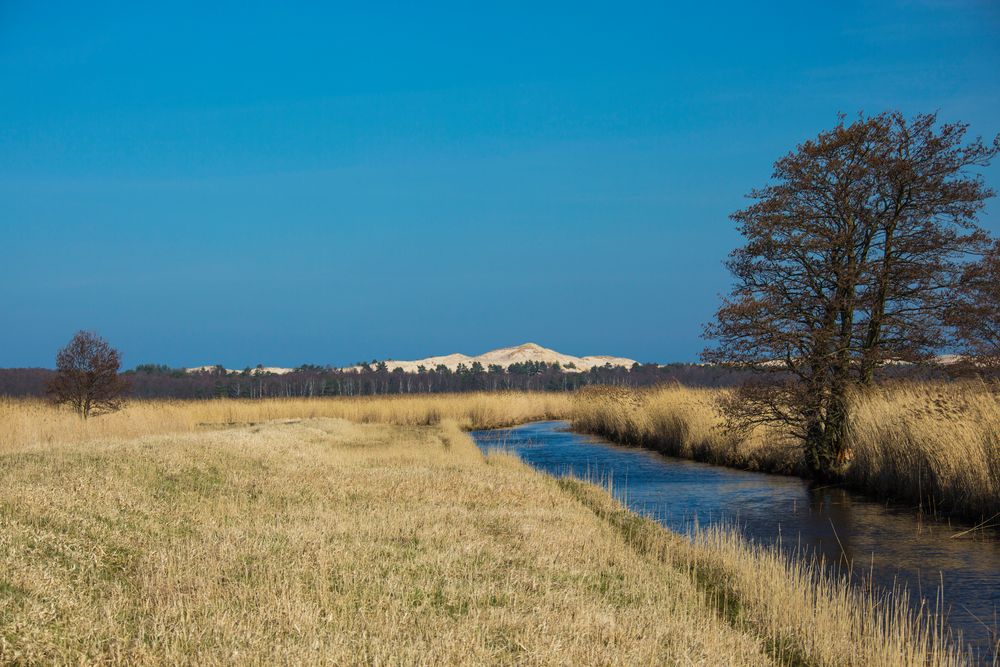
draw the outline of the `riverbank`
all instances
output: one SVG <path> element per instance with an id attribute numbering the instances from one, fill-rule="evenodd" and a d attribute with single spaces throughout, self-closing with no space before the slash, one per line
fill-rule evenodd
<path id="1" fill-rule="evenodd" d="M 975 522 L 995 520 L 1000 507 L 1000 399 L 987 385 L 972 383 L 904 383 L 878 388 L 853 401 L 849 430 L 852 455 L 840 482 L 875 497 L 896 499 L 926 511 L 948 513 Z M 759 427 L 745 434 L 728 430 L 716 404 L 723 391 L 672 386 L 649 390 L 636 390 L 602 387 L 576 393 L 571 416 L 573 430 L 598 435 L 619 443 L 646 447 L 674 456 L 750 470 L 804 476 L 806 468 L 799 443 L 780 427 Z"/>
<path id="2" fill-rule="evenodd" d="M 569 476 L 596 481 L 608 488 L 625 507 L 679 534 L 688 534 L 694 524 L 704 533 L 709 529 L 737 527 L 744 540 L 780 550 L 785 556 L 810 562 L 817 556 L 836 572 L 852 571 L 855 586 L 871 586 L 880 591 L 904 589 L 910 594 L 909 607 L 945 610 L 945 622 L 990 664 L 989 656 L 1000 655 L 998 626 L 991 621 L 1000 605 L 1000 537 L 978 531 L 964 534 L 961 527 L 875 500 L 837 486 L 815 485 L 794 476 L 759 473 L 667 456 L 646 448 L 623 446 L 595 436 L 570 432 L 568 423 L 556 420 L 470 434 L 485 453 L 498 450 L 512 453 L 536 469 L 558 477 Z"/>
<path id="3" fill-rule="evenodd" d="M 278 421 L 202 432 L 8 446 L 0 457 L 0 573 L 0 662 L 213 663 L 248 662 L 614 664 L 682 663 L 739 664 L 957 664 L 962 657 L 934 631 L 932 622 L 916 623 L 896 604 L 877 604 L 847 587 L 720 533 L 693 544 L 625 510 L 599 488 L 538 473 L 508 454 L 483 455 L 454 422 L 421 427 L 322 419 Z"/>

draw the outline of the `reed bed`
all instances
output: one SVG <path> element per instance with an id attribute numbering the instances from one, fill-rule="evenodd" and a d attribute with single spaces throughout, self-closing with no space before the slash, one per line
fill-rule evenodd
<path id="1" fill-rule="evenodd" d="M 504 392 L 344 398 L 236 400 L 230 399 L 191 400 L 154 400 L 132 401 L 121 411 L 84 420 L 71 411 L 41 400 L 0 398 L 0 452 L 22 447 L 113 438 L 129 438 L 152 434 L 195 431 L 222 427 L 258 423 L 279 419 L 331 417 L 362 423 L 390 423 L 400 425 L 431 425 L 450 419 L 466 430 L 507 426 L 536 420 L 565 418 L 569 413 L 572 399 L 568 394 L 552 393 Z"/>
<path id="2" fill-rule="evenodd" d="M 1000 401 L 995 387 L 981 383 L 911 383 L 890 384 L 853 397 L 849 429 L 850 458 L 842 477 L 844 482 L 873 495 L 898 499 L 928 510 L 945 512 L 988 523 L 1000 512 Z M 804 474 L 805 467 L 800 443 L 778 427 L 760 427 L 745 434 L 728 430 L 718 405 L 726 390 L 694 389 L 675 385 L 644 390 L 599 387 L 576 394 L 571 417 L 574 429 L 604 436 L 620 443 L 648 447 L 672 455 L 746 469 L 789 474 Z"/>
<path id="3" fill-rule="evenodd" d="M 967 516 L 1000 526 L 1000 398 L 996 387 L 980 383 L 945 384 L 912 383 L 881 388 L 854 400 L 850 428 L 853 459 L 844 476 L 851 484 L 879 495 L 906 499 L 926 510 L 957 511 Z"/>
<path id="4" fill-rule="evenodd" d="M 692 388 L 677 385 L 669 385 L 650 389 L 633 389 L 613 387 L 596 387 L 578 392 L 575 396 L 571 417 L 573 428 L 578 431 L 600 435 L 619 443 L 650 448 L 669 455 L 751 470 L 791 474 L 804 472 L 804 462 L 799 444 L 776 428 L 759 428 L 747 434 L 737 434 L 725 428 L 725 421 L 717 405 L 727 390 Z"/>

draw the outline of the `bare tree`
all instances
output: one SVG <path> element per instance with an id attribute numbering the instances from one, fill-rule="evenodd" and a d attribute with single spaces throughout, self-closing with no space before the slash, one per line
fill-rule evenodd
<path id="1" fill-rule="evenodd" d="M 102 338 L 93 332 L 79 331 L 66 346 L 56 354 L 56 376 L 50 381 L 47 390 L 53 401 L 60 404 L 68 404 L 83 418 L 115 411 L 123 407 L 128 383 L 119 376 L 120 354 Z"/>
<path id="2" fill-rule="evenodd" d="M 979 367 L 1000 368 L 1000 240 L 997 240 L 979 261 L 968 266 L 962 276 L 961 283 L 953 295 L 953 301 L 948 312 L 948 323 L 953 326 L 962 351 Z"/>
<path id="3" fill-rule="evenodd" d="M 735 288 L 706 329 L 706 336 L 719 342 L 703 354 L 704 360 L 757 370 L 759 379 L 748 385 L 724 406 L 734 427 L 773 422 L 788 424 L 805 443 L 807 461 L 815 475 L 828 475 L 849 457 L 845 436 L 850 392 L 873 383 L 877 368 L 892 361 L 917 362 L 928 358 L 943 344 L 948 297 L 961 275 L 965 255 L 983 250 L 988 236 L 975 225 L 979 210 L 993 193 L 970 168 L 987 165 L 1000 149 L 1000 136 L 990 145 L 977 138 L 967 143 L 965 124 L 939 124 L 935 115 L 921 115 L 909 120 L 896 112 L 844 121 L 776 161 L 771 185 L 751 192 L 752 205 L 732 215 L 747 243 L 733 252 L 727 264 L 735 279 Z"/>

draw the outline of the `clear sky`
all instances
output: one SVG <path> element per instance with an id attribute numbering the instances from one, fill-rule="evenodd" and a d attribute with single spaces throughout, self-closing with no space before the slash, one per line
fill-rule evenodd
<path id="1" fill-rule="evenodd" d="M 71 3 L 0 1 L 0 366 L 52 365 L 55 351 L 79 328 L 95 329 L 123 351 L 125 363 L 257 365 L 338 364 L 373 358 L 411 358 L 458 351 L 472 354 L 529 340 L 572 354 L 614 354 L 655 361 L 694 360 L 703 345 L 699 332 L 730 282 L 721 262 L 739 240 L 728 217 L 751 188 L 766 184 L 775 158 L 836 122 L 838 112 L 939 111 L 943 119 L 967 121 L 983 137 L 1000 132 L 1000 9 L 995 1 L 854 2 L 722 3 L 482 3 L 185 3 Z M 993 200 L 982 223 L 1000 233 L 1000 202 Z M 1000 186 L 1000 165 L 985 174 L 993 188 Z"/>

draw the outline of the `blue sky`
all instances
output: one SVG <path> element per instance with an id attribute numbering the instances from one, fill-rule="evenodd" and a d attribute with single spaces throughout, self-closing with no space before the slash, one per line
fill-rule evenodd
<path id="1" fill-rule="evenodd" d="M 939 111 L 943 119 L 968 121 L 974 135 L 1000 132 L 1000 8 L 992 2 L 779 3 L 762 10 L 749 3 L 509 3 L 397 4 L 168 3 L 146 10 L 133 3 L 36 3 L 0 0 L 0 319 L 0 366 L 52 366 L 55 350 L 79 328 L 95 329 L 123 350 L 125 363 L 290 365 L 465 352 L 530 341 L 575 354 L 619 354 L 643 360 L 694 360 L 704 344 L 699 332 L 730 283 L 721 261 L 740 240 L 726 216 L 743 205 L 745 192 L 768 181 L 773 159 L 837 121 L 837 112 Z M 991 202 L 983 226 L 1000 233 L 1000 202 Z M 985 172 L 992 187 L 1000 187 L 1000 165 Z"/>

